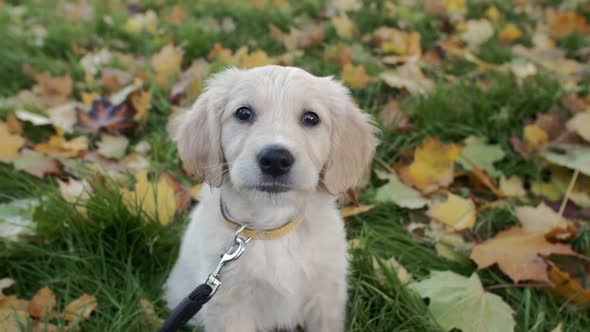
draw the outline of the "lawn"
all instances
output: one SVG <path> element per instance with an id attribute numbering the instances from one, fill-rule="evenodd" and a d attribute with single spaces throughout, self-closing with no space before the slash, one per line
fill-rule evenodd
<path id="1" fill-rule="evenodd" d="M 161 287 L 174 261 L 200 179 L 185 173 L 166 124 L 182 109 L 192 105 L 208 76 L 228 66 L 248 68 L 269 64 L 298 66 L 318 76 L 332 75 L 344 82 L 361 108 L 374 116 L 383 134 L 366 185 L 355 190 L 362 206 L 355 208 L 348 197 L 340 197 L 348 233 L 351 265 L 347 323 L 348 331 L 581 331 L 590 330 L 590 57 L 590 4 L 576 0 L 306 1 L 266 0 L 236 1 L 79 1 L 0 0 L 0 331 L 152 331 L 169 313 L 161 299 Z"/>

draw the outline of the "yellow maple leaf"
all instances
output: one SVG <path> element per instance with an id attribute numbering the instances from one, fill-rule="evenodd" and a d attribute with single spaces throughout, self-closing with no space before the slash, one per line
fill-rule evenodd
<path id="1" fill-rule="evenodd" d="M 449 14 L 458 14 L 463 15 L 467 13 L 466 1 L 464 0 L 443 0 L 443 5 L 446 10 Z"/>
<path id="2" fill-rule="evenodd" d="M 342 79 L 350 88 L 355 89 L 361 89 L 367 86 L 371 80 L 371 77 L 368 76 L 365 69 L 363 65 L 355 66 L 351 64 L 346 64 L 343 68 L 342 75 Z"/>
<path id="3" fill-rule="evenodd" d="M 240 60 L 240 67 L 248 69 L 268 65 L 274 64 L 274 60 L 268 56 L 266 52 L 262 50 L 257 50 L 249 54 L 244 55 Z"/>
<path id="4" fill-rule="evenodd" d="M 456 230 L 472 229 L 476 220 L 476 209 L 475 205 L 471 199 L 466 199 L 451 193 L 447 193 L 447 200 L 443 202 L 433 204 L 431 208 L 427 211 L 427 215 L 439 221 L 452 227 Z"/>
<path id="5" fill-rule="evenodd" d="M 546 131 L 542 129 L 539 125 L 535 124 L 530 124 L 524 127 L 524 140 L 525 148 L 529 151 L 535 151 L 539 149 L 549 142 L 549 137 Z"/>
<path id="6" fill-rule="evenodd" d="M 174 80 L 181 71 L 181 66 L 183 55 L 183 51 L 171 44 L 168 44 L 161 49 L 158 53 L 153 55 L 151 59 L 151 65 L 156 74 L 155 81 L 161 87 L 165 89 L 169 88 L 171 80 Z"/>
<path id="7" fill-rule="evenodd" d="M 455 144 L 443 145 L 435 138 L 427 138 L 422 145 L 417 148 L 414 155 L 414 160 L 409 166 L 405 167 L 400 170 L 400 176 L 405 183 L 414 186 L 422 191 L 426 193 L 432 192 L 441 187 L 447 186 L 453 181 L 454 167 L 454 163 L 460 153 L 461 148 Z"/>
<path id="8" fill-rule="evenodd" d="M 88 138 L 85 136 L 80 136 L 67 141 L 63 136 L 55 135 L 50 137 L 48 141 L 40 143 L 35 146 L 35 151 L 43 153 L 50 156 L 56 157 L 60 157 L 71 158 L 77 156 L 81 152 L 88 150 Z"/>
<path id="9" fill-rule="evenodd" d="M 504 27 L 504 28 L 499 34 L 499 38 L 502 42 L 511 43 L 515 41 L 520 38 L 523 34 L 523 33 L 518 27 L 513 24 L 509 24 Z"/>
<path id="10" fill-rule="evenodd" d="M 0 162 L 7 163 L 12 162 L 16 160 L 21 156 L 19 151 L 23 146 L 25 142 L 24 138 L 18 135 L 14 135 L 9 132 L 9 128 L 5 122 L 0 121 L 0 142 L 2 142 L 0 145 Z"/>
<path id="11" fill-rule="evenodd" d="M 176 212 L 178 201 L 174 188 L 161 176 L 157 183 L 151 183 L 148 179 L 148 173 L 145 169 L 139 171 L 136 177 L 134 192 L 124 188 L 119 189 L 123 200 L 130 210 L 137 210 L 141 209 L 150 219 L 158 219 L 161 225 L 167 225 L 171 223 Z"/>
<path id="12" fill-rule="evenodd" d="M 354 27 L 353 23 L 347 15 L 343 14 L 344 15 L 336 16 L 332 17 L 331 21 L 335 28 L 338 35 L 339 36 L 343 38 L 349 38 L 353 36 L 354 31 Z"/>

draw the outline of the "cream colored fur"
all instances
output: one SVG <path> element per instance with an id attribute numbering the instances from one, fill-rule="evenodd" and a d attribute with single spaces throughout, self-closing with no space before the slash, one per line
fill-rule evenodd
<path id="1" fill-rule="evenodd" d="M 217 293 L 192 322 L 203 322 L 206 332 L 229 331 L 269 331 L 275 328 L 291 329 L 299 325 L 312 332 L 344 331 L 347 288 L 347 252 L 344 224 L 335 203 L 336 195 L 355 185 L 360 181 L 372 158 L 377 141 L 369 116 L 363 113 L 353 104 L 345 87 L 330 78 L 316 77 L 298 68 L 267 66 L 249 70 L 228 69 L 210 78 L 206 90 L 198 99 L 191 110 L 179 117 L 176 124 L 176 139 L 180 156 L 187 168 L 203 176 L 208 184 L 202 189 L 200 203 L 191 214 L 191 220 L 182 242 L 179 257 L 165 285 L 165 298 L 171 310 L 214 269 L 221 255 L 232 243 L 233 233 L 223 221 L 219 208 L 219 198 L 223 198 L 232 217 L 255 229 L 269 229 L 279 227 L 301 213 L 306 219 L 295 231 L 275 240 L 251 240 L 241 258 L 227 266 L 221 274 L 222 284 Z M 261 180 L 261 173 L 256 162 L 256 155 L 262 148 L 274 144 L 283 145 L 295 156 L 295 162 L 290 172 L 291 190 L 284 193 L 259 192 L 255 187 Z M 235 110 L 248 104 L 257 113 L 252 123 L 239 122 L 234 116 Z M 321 121 L 317 127 L 307 127 L 300 124 L 303 113 L 310 110 L 318 114 Z"/>

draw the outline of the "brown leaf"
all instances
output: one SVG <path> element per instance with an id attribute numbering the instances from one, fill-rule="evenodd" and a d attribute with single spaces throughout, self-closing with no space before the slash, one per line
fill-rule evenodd
<path id="1" fill-rule="evenodd" d="M 399 100 L 391 98 L 380 112 L 379 117 L 381 120 L 384 127 L 390 129 L 407 128 L 409 120 L 409 116 L 401 109 L 401 105 Z"/>
<path id="2" fill-rule="evenodd" d="M 66 75 L 57 77 L 52 76 L 48 73 L 43 73 L 39 74 L 34 74 L 33 76 L 37 83 L 33 88 L 33 90 L 40 98 L 43 105 L 47 107 L 53 107 L 65 103 L 69 98 L 72 92 L 73 86 L 73 82 L 70 76 Z"/>
<path id="3" fill-rule="evenodd" d="M 575 253 L 569 246 L 561 244 L 553 244 L 547 241 L 543 234 L 532 234 L 528 233 L 521 228 L 516 226 L 499 233 L 494 237 L 482 243 L 475 246 L 472 251 L 471 259 L 475 261 L 479 269 L 486 268 L 497 263 L 499 268 L 516 283 L 523 280 L 549 282 L 549 278 L 547 274 L 547 264 L 539 255 L 561 254 L 568 255 L 574 255 Z"/>
<path id="4" fill-rule="evenodd" d="M 11 112 L 6 119 L 6 125 L 8 133 L 14 135 L 20 135 L 22 132 L 22 125 L 18 120 L 16 116 L 12 113 Z"/>
<path id="5" fill-rule="evenodd" d="M 554 38 L 560 38 L 568 35 L 572 33 L 577 32 L 581 34 L 585 34 L 590 31 L 590 27 L 586 22 L 585 17 L 577 13 L 573 12 L 561 12 L 556 15 L 552 19 L 548 26 L 548 28 Z"/>
<path id="6" fill-rule="evenodd" d="M 28 305 L 28 311 L 31 316 L 38 318 L 43 319 L 52 312 L 53 309 L 56 304 L 56 298 L 52 291 L 47 287 L 43 287 L 37 292 L 31 300 Z"/>
<path id="7" fill-rule="evenodd" d="M 34 147 L 35 151 L 40 152 L 53 157 L 61 157 L 70 158 L 78 156 L 84 152 L 88 150 L 88 138 L 85 136 L 81 136 L 74 138 L 70 140 L 67 140 L 62 136 L 55 135 L 50 137 L 48 141 L 38 144 Z"/>
<path id="8" fill-rule="evenodd" d="M 104 87 L 107 92 L 111 93 L 119 90 L 123 87 L 129 84 L 133 79 L 132 75 L 119 69 L 111 68 L 103 68 L 101 71 L 101 76 L 98 81 L 99 84 Z"/>
<path id="9" fill-rule="evenodd" d="M 95 296 L 84 294 L 68 304 L 65 309 L 65 319 L 71 322 L 75 322 L 79 321 L 83 319 L 88 319 L 97 306 L 97 302 Z"/>
<path id="10" fill-rule="evenodd" d="M 180 74 L 183 55 L 183 51 L 179 48 L 173 46 L 172 44 L 169 44 L 164 47 L 158 53 L 153 55 L 151 59 L 151 64 L 153 69 L 156 73 L 155 81 L 161 88 L 166 89 L 170 88 L 170 83 L 175 80 L 178 74 Z"/>
<path id="11" fill-rule="evenodd" d="M 170 11 L 164 15 L 164 20 L 168 23 L 174 25 L 180 25 L 184 21 L 188 14 L 188 12 L 186 8 L 181 5 L 174 5 Z"/>
<path id="12" fill-rule="evenodd" d="M 159 328 L 164 322 L 164 320 L 159 317 L 158 316 L 155 311 L 154 308 L 153 304 L 148 300 L 144 298 L 140 298 L 139 302 L 140 306 L 143 310 L 144 317 L 148 324 L 154 328 Z"/>
<path id="13" fill-rule="evenodd" d="M 17 310 L 23 311 L 27 312 L 28 304 L 29 306 L 29 301 L 17 298 L 17 296 L 15 295 L 10 295 L 0 299 L 0 310 L 4 309 Z"/>
<path id="14" fill-rule="evenodd" d="M 516 214 L 523 227 L 522 228 L 524 232 L 532 234 L 543 234 L 548 241 L 567 241 L 571 240 L 577 235 L 573 223 L 562 217 L 552 209 L 543 203 L 541 203 L 536 207 L 524 206 L 516 207 Z"/>
<path id="15" fill-rule="evenodd" d="M 0 331 L 5 332 L 18 332 L 22 331 L 21 326 L 23 323 L 26 325 L 27 318 L 28 316 L 26 312 L 22 310 L 2 309 L 0 307 Z"/>
<path id="16" fill-rule="evenodd" d="M 351 64 L 346 64 L 343 68 L 342 75 L 342 79 L 350 88 L 355 89 L 361 89 L 366 87 L 370 83 L 371 79 L 367 74 L 365 70 L 364 66 L 360 65 L 361 66 L 354 66 Z"/>
<path id="17" fill-rule="evenodd" d="M 552 294 L 565 301 L 578 305 L 583 309 L 590 308 L 590 290 L 587 286 L 590 281 L 590 265 L 587 259 L 583 260 L 574 256 L 556 256 L 550 256 L 549 278 L 553 286 L 549 289 Z"/>
<path id="18" fill-rule="evenodd" d="M 76 108 L 79 129 L 84 132 L 91 132 L 96 133 L 102 130 L 112 133 L 117 132 L 127 133 L 133 131 L 138 124 L 134 119 L 137 112 L 131 100 L 127 99 L 118 105 L 112 105 L 111 102 L 103 98 L 93 100 L 91 109 L 88 112 L 80 108 Z"/>

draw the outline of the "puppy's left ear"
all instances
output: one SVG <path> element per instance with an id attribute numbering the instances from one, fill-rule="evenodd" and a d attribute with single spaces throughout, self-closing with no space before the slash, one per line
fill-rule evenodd
<path id="1" fill-rule="evenodd" d="M 333 194 L 342 193 L 359 184 L 369 167 L 379 141 L 377 135 L 379 131 L 370 115 L 360 110 L 352 101 L 349 90 L 340 83 L 330 78 L 321 78 L 326 80 L 331 92 L 327 97 L 329 101 L 332 114 L 332 124 L 330 157 L 325 167 L 323 177 L 323 184 L 328 192 Z"/>

